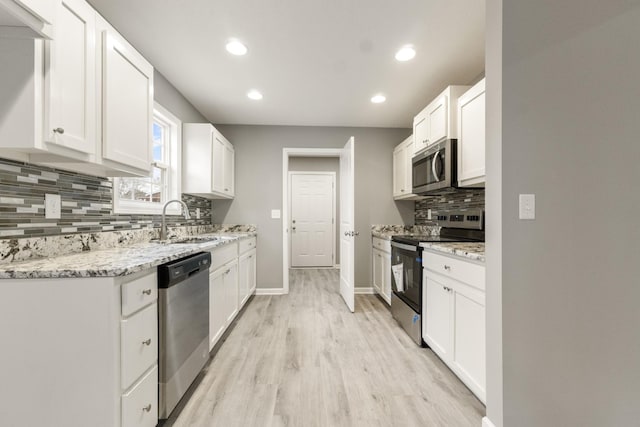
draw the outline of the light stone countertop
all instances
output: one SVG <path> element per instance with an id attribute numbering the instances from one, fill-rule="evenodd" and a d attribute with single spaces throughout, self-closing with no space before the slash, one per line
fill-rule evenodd
<path id="1" fill-rule="evenodd" d="M 243 232 L 219 233 L 200 234 L 196 237 L 220 237 L 220 240 L 198 243 L 162 243 L 156 242 L 140 243 L 121 247 L 81 252 L 57 257 L 37 258 L 0 265 L 0 279 L 70 278 L 97 277 L 110 277 L 123 276 L 146 270 L 167 262 L 199 252 L 208 250 L 235 242 L 241 239 L 256 236 L 256 232 Z"/>
<path id="2" fill-rule="evenodd" d="M 424 242 L 420 244 L 423 248 L 442 253 L 458 256 L 480 262 L 485 262 L 485 242 L 469 242 L 447 243 L 442 243 Z"/>

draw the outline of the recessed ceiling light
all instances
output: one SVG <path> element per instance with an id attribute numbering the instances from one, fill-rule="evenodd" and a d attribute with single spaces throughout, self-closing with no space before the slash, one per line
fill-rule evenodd
<path id="1" fill-rule="evenodd" d="M 248 98 L 252 99 L 253 100 L 260 100 L 264 97 L 263 96 L 259 91 L 255 90 L 252 90 L 247 93 Z"/>
<path id="2" fill-rule="evenodd" d="M 234 55 L 241 56 L 246 54 L 248 50 L 246 46 L 244 44 L 237 40 L 234 39 L 229 41 L 226 45 L 226 50 L 230 53 Z"/>
<path id="3" fill-rule="evenodd" d="M 377 94 L 372 97 L 371 100 L 372 103 L 382 103 L 386 101 L 386 97 L 385 96 L 381 94 Z"/>
<path id="4" fill-rule="evenodd" d="M 397 52 L 395 56 L 396 60 L 404 62 L 412 59 L 415 57 L 416 53 L 415 49 L 410 45 L 405 45 L 407 46 L 404 46 Z"/>

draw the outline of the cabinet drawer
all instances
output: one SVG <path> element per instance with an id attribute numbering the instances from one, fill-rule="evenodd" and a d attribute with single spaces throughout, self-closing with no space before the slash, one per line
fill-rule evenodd
<path id="1" fill-rule="evenodd" d="M 250 250 L 256 247 L 256 237 L 249 237 L 251 238 L 247 238 L 240 240 L 239 245 L 239 253 L 242 254 L 245 252 Z"/>
<path id="2" fill-rule="evenodd" d="M 151 303 L 157 299 L 157 273 L 155 272 L 143 276 L 123 284 L 121 290 L 122 317 L 126 317 L 143 307 Z"/>
<path id="3" fill-rule="evenodd" d="M 381 238 L 373 237 L 373 247 L 389 253 L 391 252 L 391 244 L 390 240 L 383 239 Z"/>
<path id="4" fill-rule="evenodd" d="M 423 253 L 423 267 L 434 272 L 470 285 L 484 291 L 485 289 L 485 267 L 474 263 L 430 252 L 426 250 Z"/>
<path id="5" fill-rule="evenodd" d="M 121 401 L 122 411 L 122 427 L 155 427 L 158 421 L 158 370 L 157 365 L 146 375 L 127 393 L 122 395 Z"/>
<path id="6" fill-rule="evenodd" d="M 212 256 L 210 272 L 215 270 L 238 257 L 238 242 L 233 242 L 220 247 L 214 248 L 211 252 L 211 258 Z"/>
<path id="7" fill-rule="evenodd" d="M 121 320 L 121 383 L 122 389 L 126 389 L 150 367 L 157 363 L 158 353 L 158 344 L 157 339 L 158 335 L 157 326 L 157 304 L 154 303 L 140 312 L 130 318 Z"/>

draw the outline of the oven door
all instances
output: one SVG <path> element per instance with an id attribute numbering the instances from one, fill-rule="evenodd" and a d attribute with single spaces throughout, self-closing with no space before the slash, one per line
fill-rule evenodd
<path id="1" fill-rule="evenodd" d="M 420 246 L 414 246 L 398 242 L 392 241 L 392 289 L 394 296 L 399 298 L 412 308 L 416 313 L 421 314 L 422 272 L 422 261 L 421 257 L 422 249 Z"/>

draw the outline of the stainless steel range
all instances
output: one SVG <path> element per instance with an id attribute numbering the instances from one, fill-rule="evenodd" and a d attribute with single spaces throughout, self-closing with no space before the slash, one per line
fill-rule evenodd
<path id="1" fill-rule="evenodd" d="M 421 318 L 423 314 L 422 301 L 422 281 L 423 277 L 422 252 L 421 242 L 440 242 L 444 243 L 461 242 L 484 242 L 484 212 L 480 210 L 467 210 L 455 212 L 442 213 L 436 217 L 437 224 L 442 227 L 438 236 L 426 235 L 401 235 L 393 236 L 391 244 L 392 250 L 392 285 L 391 308 L 392 315 L 400 325 L 418 345 L 423 345 L 421 329 L 422 325 Z"/>

